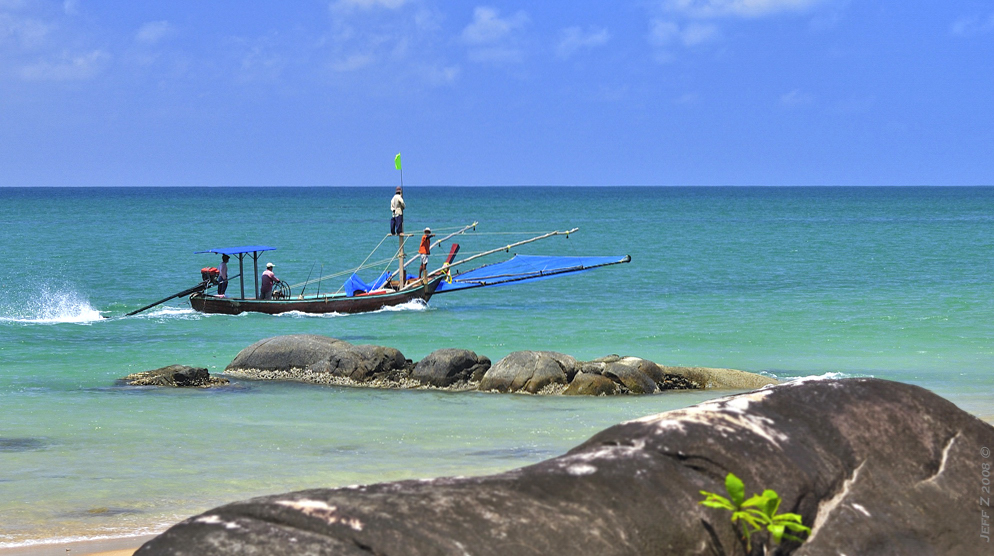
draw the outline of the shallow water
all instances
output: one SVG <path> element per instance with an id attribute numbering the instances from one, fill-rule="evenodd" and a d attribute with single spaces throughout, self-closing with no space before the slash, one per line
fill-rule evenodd
<path id="1" fill-rule="evenodd" d="M 199 267 L 217 265 L 217 258 L 193 251 L 246 244 L 274 245 L 277 275 L 293 284 L 360 263 L 387 231 L 390 189 L 0 189 L 4 289 L 0 305 L 0 547 L 53 539 L 153 531 L 223 502 L 296 489 L 422 477 L 497 472 L 559 455 L 610 424 L 707 400 L 718 393 L 673 393 L 639 398 L 587 399 L 414 391 L 391 391 L 240 381 L 220 389 L 185 391 L 118 387 L 117 378 L 174 363 L 204 366 L 218 374 L 238 351 L 259 339 L 280 334 L 310 333 L 398 348 L 413 361 L 443 347 L 469 348 L 496 360 L 519 349 L 553 349 L 585 360 L 613 353 L 641 356 L 666 364 L 730 367 L 787 378 L 873 376 L 925 386 L 981 417 L 994 421 L 991 224 L 994 220 L 994 188 L 425 188 L 408 188 L 408 230 L 454 228 L 479 219 L 478 234 L 460 239 L 465 254 L 522 239 L 510 231 L 538 232 L 579 226 L 579 233 L 530 245 L 519 253 L 632 255 L 632 263 L 531 284 L 438 295 L 430 303 L 364 315 L 204 316 L 179 299 L 132 318 L 121 315 L 199 282 Z M 320 287 L 337 289 L 345 277 Z"/>

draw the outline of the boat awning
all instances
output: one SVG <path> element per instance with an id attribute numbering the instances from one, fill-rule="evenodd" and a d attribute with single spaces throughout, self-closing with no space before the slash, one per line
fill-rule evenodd
<path id="1" fill-rule="evenodd" d="M 261 246 L 247 246 L 243 247 L 219 248 L 195 252 L 195 254 L 201 254 L 205 253 L 235 255 L 258 252 L 271 251 L 276 249 L 275 247 Z"/>

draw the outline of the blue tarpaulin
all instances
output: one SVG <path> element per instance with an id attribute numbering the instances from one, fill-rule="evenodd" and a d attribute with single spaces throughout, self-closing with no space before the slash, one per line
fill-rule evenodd
<path id="1" fill-rule="evenodd" d="M 580 272 L 603 266 L 629 262 L 631 257 L 591 256 L 550 256 L 516 255 L 509 260 L 488 265 L 453 276 L 451 282 L 447 279 L 442 281 L 434 292 L 439 293 L 464 289 L 540 280 L 563 274 Z"/>
<path id="2" fill-rule="evenodd" d="M 370 290 L 370 286 L 360 279 L 354 272 L 347 280 L 344 285 L 344 289 L 348 297 L 353 297 L 356 291 L 362 292 L 366 292 Z"/>
<path id="3" fill-rule="evenodd" d="M 385 270 L 374 282 L 372 285 L 367 284 L 354 273 L 348 278 L 344 285 L 344 289 L 348 297 L 354 296 L 356 292 L 367 292 L 379 289 L 385 284 L 391 273 Z"/>

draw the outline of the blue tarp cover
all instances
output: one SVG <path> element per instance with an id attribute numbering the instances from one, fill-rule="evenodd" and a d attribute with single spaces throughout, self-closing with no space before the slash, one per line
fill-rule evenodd
<path id="1" fill-rule="evenodd" d="M 453 276 L 452 281 L 444 280 L 436 288 L 435 293 L 479 287 L 500 285 L 545 279 L 558 275 L 585 271 L 598 267 L 631 261 L 629 257 L 595 256 L 548 256 L 516 255 L 509 260 L 488 265 Z"/>
<path id="2" fill-rule="evenodd" d="M 370 286 L 360 279 L 354 272 L 346 281 L 344 285 L 344 289 L 347 296 L 350 297 L 354 296 L 356 291 L 366 292 L 370 290 Z"/>
<path id="3" fill-rule="evenodd" d="M 277 250 L 275 247 L 261 246 L 246 246 L 245 247 L 219 248 L 195 252 L 195 254 L 209 253 L 220 254 L 235 255 L 247 253 Z"/>
<path id="4" fill-rule="evenodd" d="M 354 296 L 357 291 L 362 292 L 367 292 L 379 289 L 385 284 L 391 274 L 391 271 L 384 271 L 374 282 L 372 285 L 367 284 L 354 273 L 347 279 L 344 285 L 344 289 L 348 297 Z M 413 276 L 408 275 L 408 278 L 413 278 Z"/>

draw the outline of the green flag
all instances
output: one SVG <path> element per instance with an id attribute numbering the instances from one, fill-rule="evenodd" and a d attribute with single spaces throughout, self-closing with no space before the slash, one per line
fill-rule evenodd
<path id="1" fill-rule="evenodd" d="M 395 157 L 395 166 L 397 170 L 401 170 L 402 168 L 401 159 L 401 155 L 399 152 Z"/>

